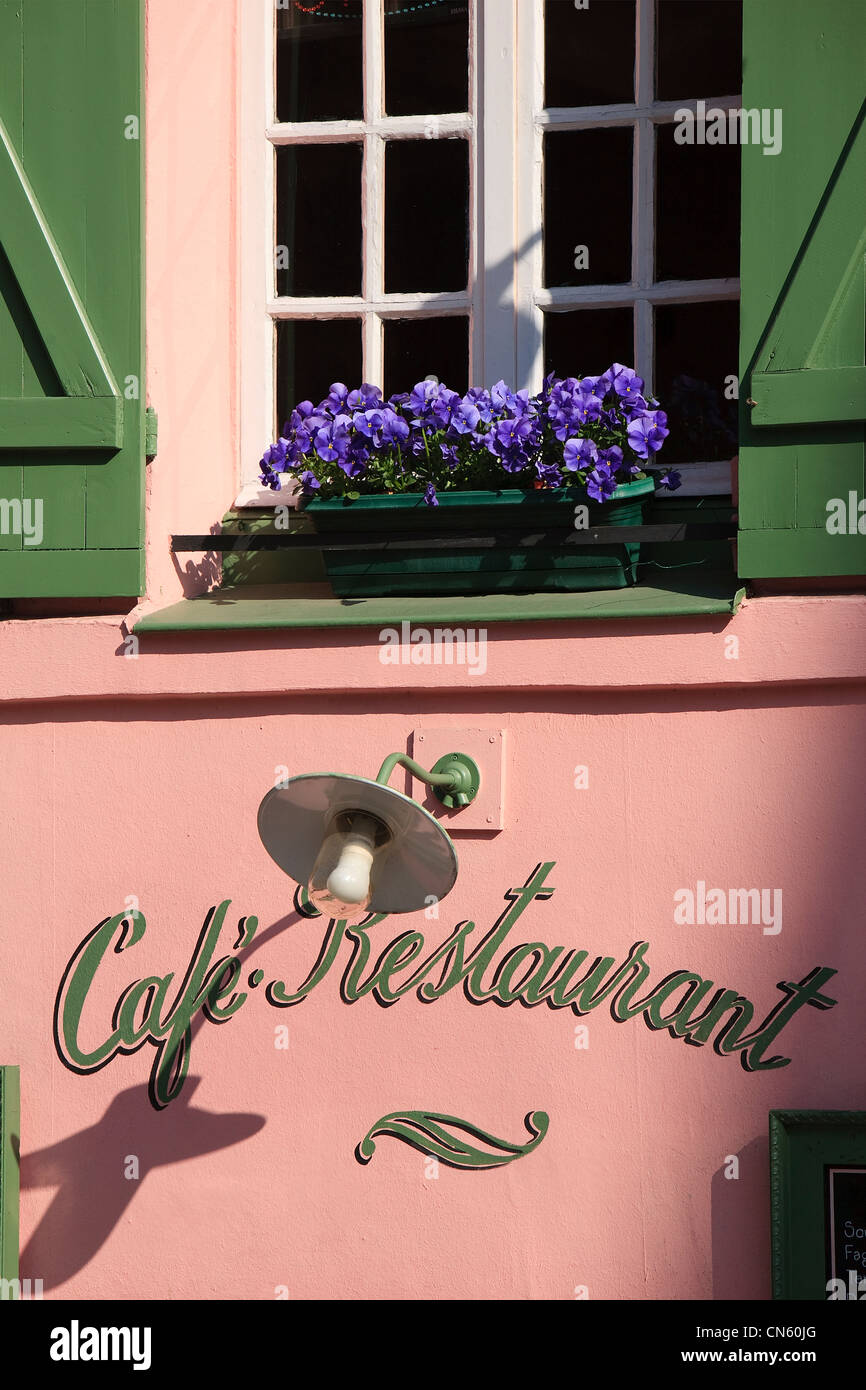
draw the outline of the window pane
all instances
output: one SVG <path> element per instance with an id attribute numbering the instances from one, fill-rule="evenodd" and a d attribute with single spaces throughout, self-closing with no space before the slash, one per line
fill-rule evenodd
<path id="1" fill-rule="evenodd" d="M 665 463 L 730 459 L 737 451 L 737 400 L 724 398 L 732 391 L 731 379 L 738 371 L 739 303 L 734 301 L 659 307 L 655 311 L 655 393 L 668 414 L 669 437 L 665 441 L 661 456 Z"/>
<path id="2" fill-rule="evenodd" d="M 425 6 L 407 6 L 405 0 L 385 0 L 385 96 L 387 113 L 395 116 L 440 113 L 468 111 L 468 3 L 457 0 L 428 0 Z"/>
<path id="3" fill-rule="evenodd" d="M 737 276 L 739 272 L 740 181 L 740 148 L 733 144 L 703 145 L 676 144 L 674 125 L 664 125 L 657 130 L 657 201 L 656 278 L 660 280 Z"/>
<path id="4" fill-rule="evenodd" d="M 603 373 L 614 361 L 632 366 L 634 357 L 633 315 L 631 307 L 611 309 L 584 309 L 558 313 L 544 313 L 544 375 L 554 371 L 561 377 Z"/>
<path id="5" fill-rule="evenodd" d="M 363 155 L 361 144 L 286 146 L 276 148 L 277 184 L 277 294 L 282 295 L 314 296 L 360 295 L 362 283 L 361 176 Z"/>
<path id="6" fill-rule="evenodd" d="M 277 8 L 276 111 L 279 122 L 363 118 L 362 57 L 362 0 L 339 0 L 322 6 L 291 4 Z"/>
<path id="7" fill-rule="evenodd" d="M 557 286 L 628 282 L 631 278 L 632 134 L 631 127 L 545 134 L 544 143 L 544 285 Z"/>
<path id="8" fill-rule="evenodd" d="M 573 0 L 545 0 L 545 108 L 634 102 L 635 22 L 635 0 L 591 0 L 585 8 L 577 9 Z"/>
<path id="9" fill-rule="evenodd" d="M 384 324 L 384 390 L 386 395 L 410 389 L 419 381 L 432 374 L 451 389 L 464 392 L 468 389 L 468 316 L 403 320 L 386 320 Z"/>
<path id="10" fill-rule="evenodd" d="M 306 321 L 279 320 L 276 324 L 277 358 L 277 429 L 281 427 L 298 401 L 309 399 L 316 405 L 326 396 L 332 382 L 341 381 L 354 388 L 362 381 L 361 319 Z"/>
<path id="11" fill-rule="evenodd" d="M 657 0 L 657 99 L 664 100 L 704 96 L 732 96 L 742 91 L 742 0 Z"/>
<path id="12" fill-rule="evenodd" d="M 469 213 L 469 172 L 468 143 L 463 139 L 449 140 L 411 140 L 389 141 L 386 146 L 385 185 L 385 287 L 386 293 L 466 290 L 468 281 Z"/>

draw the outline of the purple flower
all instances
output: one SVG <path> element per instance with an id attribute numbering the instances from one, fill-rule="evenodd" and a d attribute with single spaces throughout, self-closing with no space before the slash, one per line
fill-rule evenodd
<path id="1" fill-rule="evenodd" d="M 676 469 L 668 469 L 659 479 L 659 486 L 671 491 L 675 490 L 681 486 L 682 480 L 681 475 Z"/>
<path id="2" fill-rule="evenodd" d="M 601 403 L 611 388 L 611 378 L 608 372 L 598 376 L 584 376 L 579 383 L 579 388 L 582 394 L 594 396 Z"/>
<path id="3" fill-rule="evenodd" d="M 384 417 L 381 410 L 371 408 L 364 411 L 356 411 L 353 416 L 353 422 L 356 430 L 365 436 L 376 439 L 382 429 L 384 422 Z"/>
<path id="4" fill-rule="evenodd" d="M 260 481 L 265 485 L 276 491 L 281 490 L 281 482 L 278 474 L 270 470 L 269 466 L 263 457 L 262 464 L 262 471 L 260 474 Z"/>
<path id="5" fill-rule="evenodd" d="M 382 438 L 385 442 L 399 446 L 408 439 L 410 431 L 408 423 L 392 409 L 386 408 L 382 415 Z"/>
<path id="6" fill-rule="evenodd" d="M 382 400 L 379 388 L 368 383 L 363 383 L 359 389 L 350 391 L 346 399 L 346 408 L 352 411 L 373 409 L 381 406 Z"/>
<path id="7" fill-rule="evenodd" d="M 484 388 L 473 387 L 469 389 L 465 398 L 465 402 L 471 402 L 472 406 L 477 409 L 480 420 L 490 424 L 493 418 L 493 405 L 490 393 Z"/>
<path id="8" fill-rule="evenodd" d="M 437 382 L 431 381 L 425 379 L 414 386 L 407 403 L 415 418 L 412 423 L 419 423 L 431 415 L 433 404 L 438 398 L 440 389 Z"/>
<path id="9" fill-rule="evenodd" d="M 648 412 L 630 421 L 627 428 L 628 444 L 639 458 L 646 459 L 650 452 L 655 452 L 661 448 L 664 439 L 670 431 L 662 427 L 658 427 L 653 412 Z"/>
<path id="10" fill-rule="evenodd" d="M 600 462 L 586 478 L 586 488 L 588 496 L 598 502 L 605 502 L 613 493 L 616 489 L 616 481 L 611 474 L 609 466 Z"/>
<path id="11" fill-rule="evenodd" d="M 338 459 L 339 467 L 351 478 L 360 478 L 366 474 L 366 460 L 368 456 L 368 450 L 359 450 Z"/>
<path id="12" fill-rule="evenodd" d="M 459 456 L 455 445 L 441 441 L 439 447 L 443 457 L 451 468 L 456 467 L 459 462 Z"/>
<path id="13" fill-rule="evenodd" d="M 286 460 L 288 448 L 288 441 L 281 437 L 265 451 L 261 461 L 263 467 L 267 466 L 277 472 L 283 471 Z"/>
<path id="14" fill-rule="evenodd" d="M 596 462 L 598 455 L 598 449 L 594 442 L 586 438 L 568 439 L 563 449 L 565 467 L 572 472 L 578 471 L 592 466 Z M 606 464 L 602 467 L 607 468 Z"/>
<path id="15" fill-rule="evenodd" d="M 598 457 L 601 461 L 606 462 L 614 473 L 623 465 L 623 454 L 622 450 L 619 446 L 613 445 L 599 451 Z"/>
<path id="16" fill-rule="evenodd" d="M 617 395 L 629 399 L 634 399 L 643 390 L 644 382 L 632 369 L 619 363 L 614 363 L 608 372 L 613 388 Z"/>
<path id="17" fill-rule="evenodd" d="M 553 464 L 544 464 L 536 461 L 536 471 L 539 479 L 547 486 L 556 488 L 562 486 L 564 481 L 563 476 L 557 465 Z"/>
<path id="18" fill-rule="evenodd" d="M 601 399 L 592 395 L 580 392 L 573 398 L 572 409 L 572 419 L 578 426 L 598 421 L 601 414 Z"/>
<path id="19" fill-rule="evenodd" d="M 438 506 L 439 504 L 434 483 L 428 483 L 425 490 L 425 504 L 432 506 Z"/>
<path id="20" fill-rule="evenodd" d="M 481 418 L 481 412 L 470 394 L 461 399 L 452 416 L 451 423 L 451 429 L 462 435 L 475 430 Z"/>
<path id="21" fill-rule="evenodd" d="M 338 460 L 342 462 L 348 450 L 348 425 L 349 417 L 342 415 L 338 415 L 333 422 L 318 429 L 315 439 L 316 452 L 322 460 L 327 462 Z"/>
<path id="22" fill-rule="evenodd" d="M 324 404 L 335 414 L 344 410 L 349 392 L 347 386 L 341 382 L 335 382 L 330 385 L 329 394 Z M 310 405 L 309 401 L 296 408 L 301 411 L 304 404 Z M 308 414 L 312 412 L 312 405 L 309 411 L 303 413 Z"/>
<path id="23" fill-rule="evenodd" d="M 305 493 L 320 489 L 321 484 L 315 476 L 310 470 L 306 470 L 300 476 L 299 480 Z"/>
<path id="24" fill-rule="evenodd" d="M 495 427 L 493 432 L 498 447 L 496 453 L 508 452 L 521 448 L 524 442 L 532 432 L 532 422 L 526 416 L 517 416 L 500 421 Z"/>

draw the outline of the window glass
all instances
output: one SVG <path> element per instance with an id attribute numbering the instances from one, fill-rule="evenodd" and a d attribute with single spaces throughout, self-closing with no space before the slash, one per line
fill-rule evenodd
<path id="1" fill-rule="evenodd" d="M 281 427 L 298 401 L 309 399 L 316 405 L 326 396 L 332 381 L 342 381 L 352 387 L 359 385 L 362 378 L 361 324 L 359 319 L 336 319 L 332 320 L 279 320 L 276 325 L 277 357 L 277 430 Z"/>
<path id="2" fill-rule="evenodd" d="M 733 397 L 738 360 L 739 304 L 735 300 L 692 304 L 659 306 L 655 312 L 655 391 L 668 414 L 669 435 L 662 450 L 665 463 L 726 460 L 737 452 L 737 401 Z"/>
<path id="3" fill-rule="evenodd" d="M 384 29 L 385 76 L 385 108 L 389 115 L 401 116 L 463 112 L 468 109 L 469 74 L 468 57 L 469 9 L 467 0 L 428 0 L 422 5 L 409 3 L 405 0 L 385 0 Z"/>
<path id="4" fill-rule="evenodd" d="M 577 8 L 572 0 L 546 0 L 544 7 L 545 67 L 545 107 L 571 107 L 632 102 L 634 98 L 635 33 L 635 0 L 592 0 L 583 8 Z"/>
<path id="5" fill-rule="evenodd" d="M 385 182 L 385 293 L 466 290 L 468 279 L 469 219 L 469 167 L 468 142 L 462 139 L 448 140 L 391 140 L 386 147 Z"/>
<path id="6" fill-rule="evenodd" d="M 560 313 L 546 313 L 544 317 L 544 375 L 554 371 L 560 376 L 599 374 L 616 361 L 630 365 L 634 358 L 633 312 L 630 306 L 610 309 L 587 308 Z"/>
<path id="7" fill-rule="evenodd" d="M 435 375 L 450 388 L 463 393 L 468 389 L 468 339 L 469 319 L 465 315 L 452 317 L 422 318 L 386 321 L 384 327 L 385 395 L 407 390 L 428 375 Z"/>
<path id="8" fill-rule="evenodd" d="M 657 0 L 656 93 L 658 100 L 665 101 L 702 95 L 718 97 L 736 95 L 741 89 L 742 47 L 742 3 L 738 0 Z"/>
<path id="9" fill-rule="evenodd" d="M 656 175 L 657 179 L 656 199 L 657 221 L 655 255 L 657 280 L 735 277 L 739 274 L 740 196 L 740 145 L 678 144 L 675 138 L 676 125 L 661 126 L 657 133 Z"/>
<path id="10" fill-rule="evenodd" d="M 362 38 L 362 0 L 325 0 L 324 4 L 309 0 L 290 0 L 276 9 L 276 115 L 279 122 L 314 121 L 363 118 Z"/>
<path id="11" fill-rule="evenodd" d="M 277 173 L 277 226 L 276 279 L 278 295 L 305 296 L 357 295 L 361 293 L 362 267 L 361 184 L 363 152 L 360 144 L 282 145 L 275 150 Z"/>
<path id="12" fill-rule="evenodd" d="M 544 283 L 548 286 L 621 283 L 631 280 L 632 146 L 632 127 L 546 133 L 544 140 Z"/>

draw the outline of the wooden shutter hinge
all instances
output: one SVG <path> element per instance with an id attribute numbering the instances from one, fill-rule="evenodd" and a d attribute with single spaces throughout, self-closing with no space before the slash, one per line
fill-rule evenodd
<path id="1" fill-rule="evenodd" d="M 147 406 L 145 417 L 145 456 L 148 461 L 157 455 L 158 431 L 158 417 L 154 407 Z"/>

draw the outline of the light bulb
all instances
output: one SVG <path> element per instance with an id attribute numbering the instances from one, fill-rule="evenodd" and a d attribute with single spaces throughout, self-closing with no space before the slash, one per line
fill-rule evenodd
<path id="1" fill-rule="evenodd" d="M 309 900 L 323 915 L 356 924 L 368 915 L 371 895 L 371 878 L 378 852 L 390 837 L 387 828 L 376 818 L 361 812 L 339 814 L 332 830 L 325 838 L 311 873 L 308 888 Z"/>
<path id="2" fill-rule="evenodd" d="M 337 866 L 328 877 L 327 886 L 333 896 L 349 906 L 363 904 L 369 897 L 370 875 L 374 854 L 374 837 L 358 832 L 354 832 L 346 838 Z"/>

